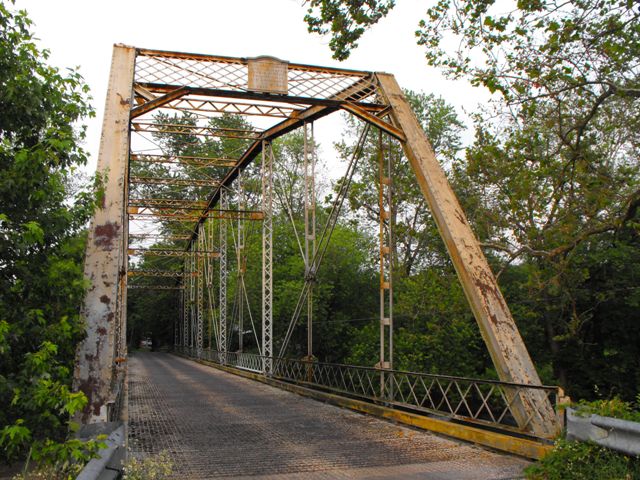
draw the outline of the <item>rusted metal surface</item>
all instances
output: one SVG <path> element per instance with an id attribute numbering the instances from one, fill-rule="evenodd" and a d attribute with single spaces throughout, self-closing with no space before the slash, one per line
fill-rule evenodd
<path id="1" fill-rule="evenodd" d="M 238 208 L 216 207 L 221 198 L 236 204 L 235 181 L 243 170 L 260 155 L 272 140 L 341 109 L 374 126 L 402 143 L 441 232 L 499 374 L 503 380 L 537 385 L 540 381 L 488 265 L 423 132 L 392 75 L 287 63 L 270 57 L 246 59 L 115 46 L 98 169 L 109 174 L 105 201 L 92 223 L 85 271 L 92 284 L 85 306 L 89 335 L 79 350 L 76 386 L 90 395 L 91 405 L 82 421 L 91 421 L 103 416 L 115 365 L 124 365 L 124 349 L 127 279 L 148 276 L 175 279 L 179 288 L 189 285 L 182 299 L 181 345 L 203 346 L 203 315 L 214 315 L 211 255 L 202 252 L 221 252 L 220 267 L 226 271 L 226 235 L 220 236 L 220 249 L 214 248 L 212 225 L 216 222 L 222 234 L 228 220 L 256 220 L 264 222 L 263 236 L 270 236 L 269 212 L 259 206 Z M 532 394 L 512 397 L 516 420 L 524 424 L 534 410 L 550 420 L 536 423 L 537 433 L 552 434 L 555 414 L 546 399 Z M 184 258 L 184 271 L 128 271 L 128 254 L 138 259 L 145 254 Z M 227 158 L 208 158 L 196 148 L 192 156 L 178 155 L 179 149 L 166 148 L 163 139 L 194 147 L 218 140 L 237 144 Z M 225 114 L 254 115 L 279 119 L 263 130 L 248 128 L 218 128 L 213 120 Z M 221 294 L 219 318 L 211 322 L 209 337 L 214 333 L 219 347 L 224 338 L 226 300 Z M 387 263 L 383 273 L 391 270 L 391 237 L 381 242 L 381 256 Z M 174 244 L 170 249 L 147 250 L 154 240 L 184 241 L 184 245 Z M 383 331 L 392 325 L 390 306 L 381 310 L 381 327 Z M 391 225 L 389 198 L 381 210 L 381 225 Z M 380 186 L 392 192 L 390 173 L 381 172 Z M 157 110 L 173 119 L 163 124 L 152 119 Z M 391 278 L 381 279 L 381 291 L 390 294 Z M 382 354 L 380 367 L 391 367 L 392 357 Z M 168 227 L 172 235 L 153 234 L 161 224 Z M 129 244 L 128 235 L 129 221 L 135 228 Z M 153 288 L 151 284 L 137 283 L 139 288 Z M 183 113 L 193 120 L 178 120 Z"/>
<path id="2" fill-rule="evenodd" d="M 407 141 L 403 143 L 403 148 L 409 160 L 447 248 L 500 378 L 504 381 L 527 384 L 540 385 L 540 379 L 508 307 L 469 223 L 425 135 L 394 77 L 388 74 L 377 74 L 381 88 L 392 110 L 393 117 L 406 136 Z M 516 420 L 523 423 L 534 412 L 544 412 L 543 420 L 537 419 L 534 427 L 537 434 L 547 435 L 555 433 L 555 412 L 545 396 L 532 391 L 518 395 L 514 400 Z"/>
<path id="3" fill-rule="evenodd" d="M 406 141 L 404 134 L 401 130 L 390 124 L 378 116 L 371 113 L 359 106 L 348 102 L 346 102 L 340 106 L 344 110 L 352 114 L 361 119 L 370 123 L 397 139 L 402 141 Z"/>
<path id="4" fill-rule="evenodd" d="M 288 94 L 288 62 L 269 56 L 261 56 L 248 59 L 248 89 L 254 91 L 279 94 Z"/>
<path id="5" fill-rule="evenodd" d="M 180 164 L 192 166 L 207 167 L 221 166 L 224 167 L 230 167 L 235 165 L 238 160 L 231 158 L 214 158 L 190 156 L 139 154 L 130 154 L 130 162 L 136 162 L 156 164 Z"/>
<path id="6" fill-rule="evenodd" d="M 131 103 L 135 48 L 118 45 L 114 46 L 97 171 L 107 176 L 103 203 L 98 208 L 90 225 L 84 272 L 90 283 L 82 311 L 86 324 L 87 337 L 78 347 L 73 386 L 86 394 L 89 402 L 79 419 L 83 424 L 107 420 L 106 404 L 111 400 L 111 388 L 116 367 L 117 349 L 123 329 L 116 324 L 125 320 L 122 316 L 123 284 L 126 280 L 126 229 L 124 220 L 125 210 L 126 171 L 129 136 L 129 114 Z"/>

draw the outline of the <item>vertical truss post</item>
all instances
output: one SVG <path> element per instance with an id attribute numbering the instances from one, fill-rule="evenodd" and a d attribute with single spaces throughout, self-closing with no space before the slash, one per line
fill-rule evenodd
<path id="1" fill-rule="evenodd" d="M 263 216 L 262 249 L 262 344 L 263 364 L 263 374 L 272 375 L 272 357 L 273 353 L 272 344 L 272 291 L 273 287 L 272 268 L 272 244 L 273 238 L 272 217 L 273 195 L 273 154 L 271 142 L 262 141 L 262 204 Z"/>
<path id="2" fill-rule="evenodd" d="M 220 263 L 219 307 L 219 317 L 220 323 L 219 332 L 222 356 L 221 363 L 226 364 L 226 353 L 228 348 L 227 335 L 227 279 L 228 275 L 227 262 L 227 221 L 224 217 L 219 219 L 219 243 L 220 255 L 219 259 Z M 222 210 L 228 209 L 228 192 L 223 189 L 220 193 L 219 205 Z"/>
<path id="3" fill-rule="evenodd" d="M 245 244 L 244 235 L 244 220 L 239 215 L 237 226 L 237 247 L 236 251 L 237 257 L 237 289 L 238 327 L 238 340 L 239 344 L 238 351 L 243 353 L 244 327 L 244 277 L 245 259 L 244 252 Z M 246 208 L 246 204 L 242 180 L 242 175 L 240 172 L 236 181 L 238 190 L 238 209 L 243 212 Z"/>
<path id="4" fill-rule="evenodd" d="M 203 344 L 203 335 L 204 293 L 205 274 L 204 269 L 204 256 L 203 252 L 207 249 L 204 248 L 204 225 L 200 224 L 199 228 L 197 260 L 197 270 L 198 274 L 196 278 L 197 284 L 197 321 L 196 344 L 197 357 L 200 358 L 202 354 Z"/>
<path id="5" fill-rule="evenodd" d="M 183 278 L 182 283 L 183 288 L 182 293 L 182 339 L 181 344 L 183 353 L 185 353 L 188 345 L 188 332 L 189 310 L 189 281 L 189 277 Z M 186 274 L 189 271 L 190 259 L 185 256 L 184 263 L 184 268 L 183 270 Z"/>
<path id="6" fill-rule="evenodd" d="M 307 296 L 307 359 L 311 361 L 313 358 L 313 288 L 315 281 L 315 273 L 311 269 L 311 264 L 316 252 L 316 210 L 315 187 L 315 167 L 316 163 L 314 131 L 313 130 L 313 122 L 310 127 L 305 121 L 304 128 L 304 152 L 303 156 L 305 189 L 304 196 L 304 216 L 305 238 L 304 242 L 305 268 L 305 277 L 310 283 Z"/>
<path id="7" fill-rule="evenodd" d="M 206 310 L 207 314 L 208 334 L 208 341 L 207 345 L 210 352 L 212 349 L 213 321 L 212 288 L 213 290 L 213 268 L 211 255 L 207 255 L 205 259 L 205 287 L 207 294 L 208 307 Z M 204 224 L 206 225 L 205 234 L 205 251 L 213 251 L 213 222 L 209 220 Z"/>
<path id="8" fill-rule="evenodd" d="M 174 324 L 174 348 L 176 349 L 181 345 L 180 339 L 180 335 L 182 323 L 182 315 L 183 311 L 182 306 L 183 299 L 182 290 L 179 292 L 178 303 L 179 314 Z"/>
<path id="9" fill-rule="evenodd" d="M 390 74 L 376 73 L 384 97 L 391 108 L 391 114 L 395 123 L 403 132 L 406 138 L 402 145 L 446 246 L 499 376 L 502 381 L 535 385 L 541 385 L 540 379 L 494 276 L 467 219 L 439 163 L 427 138 L 394 77 Z M 536 435 L 550 437 L 557 433 L 556 415 L 548 398 L 543 390 L 523 389 L 520 394 L 512 396 L 513 411 L 519 426 L 523 428 L 529 425 Z"/>
<path id="10" fill-rule="evenodd" d="M 197 289 L 195 273 L 196 275 L 196 257 L 194 253 L 195 244 L 191 248 L 189 257 L 190 263 L 189 274 L 190 296 L 189 294 L 190 302 L 190 312 L 189 331 L 190 335 L 189 340 L 189 346 L 191 350 L 190 355 L 193 355 L 193 350 L 195 347 L 195 322 L 197 313 L 196 310 L 196 287 Z"/>
<path id="11" fill-rule="evenodd" d="M 380 347 L 378 368 L 384 370 L 393 368 L 393 308 L 392 263 L 392 227 L 393 219 L 392 188 L 392 178 L 391 174 L 392 162 L 390 152 L 386 156 L 383 139 L 382 131 L 378 130 L 378 139 L 379 209 L 379 271 L 380 283 L 379 287 L 380 305 Z M 392 392 L 391 385 L 385 393 L 385 374 L 381 371 L 381 397 L 391 396 Z"/>
<path id="12" fill-rule="evenodd" d="M 116 45 L 113 52 L 109 85 L 107 94 L 97 170 L 106 177 L 105 194 L 103 202 L 96 211 L 90 226 L 85 258 L 84 277 L 90 281 L 90 287 L 85 297 L 82 312 L 86 326 L 86 338 L 78 345 L 74 376 L 74 389 L 82 391 L 88 398 L 87 407 L 77 416 L 80 423 L 90 423 L 107 420 L 107 405 L 112 399 L 113 385 L 119 374 L 118 364 L 123 365 L 125 324 L 126 320 L 127 247 L 126 206 L 127 164 L 129 145 L 129 118 L 132 99 L 132 87 L 134 71 L 135 48 Z"/>

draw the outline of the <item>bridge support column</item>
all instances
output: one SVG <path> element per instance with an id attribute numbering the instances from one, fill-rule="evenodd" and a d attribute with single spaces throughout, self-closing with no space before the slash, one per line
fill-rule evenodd
<path id="1" fill-rule="evenodd" d="M 204 245 L 204 241 L 205 231 L 204 224 L 199 224 L 199 234 L 197 244 L 197 274 L 196 278 L 197 284 L 197 320 L 196 343 L 196 350 L 198 358 L 201 358 L 203 347 L 203 326 L 204 304 L 205 275 L 204 266 L 204 253 L 206 249 Z"/>
<path id="2" fill-rule="evenodd" d="M 219 322 L 220 320 L 219 332 L 221 352 L 222 357 L 220 361 L 223 365 L 226 364 L 228 344 L 227 337 L 227 279 L 228 275 L 227 256 L 227 221 L 223 216 L 219 219 L 220 263 L 219 308 Z M 228 209 L 228 192 L 223 189 L 220 193 L 220 208 L 224 211 Z"/>
<path id="3" fill-rule="evenodd" d="M 392 229 L 393 219 L 392 188 L 392 165 L 391 150 L 385 148 L 382 130 L 378 130 L 379 217 L 379 251 L 380 301 L 380 346 L 378 367 L 383 370 L 388 369 L 393 369 L 393 285 L 392 281 L 393 259 Z M 382 371 L 380 375 L 381 383 L 381 398 L 393 399 L 393 384 L 386 386 L 385 375 Z"/>
<path id="4" fill-rule="evenodd" d="M 182 293 L 182 323 L 181 327 L 182 329 L 181 346 L 184 352 L 188 346 L 188 332 L 189 310 L 189 304 L 190 300 L 189 293 L 189 276 L 185 279 L 183 276 L 182 283 L 183 288 Z M 189 272 L 190 259 L 186 255 L 184 261 L 184 266 L 183 270 L 185 273 Z"/>
<path id="5" fill-rule="evenodd" d="M 82 313 L 86 323 L 86 337 L 78 348 L 74 376 L 74 389 L 84 392 L 88 399 L 88 404 L 77 420 L 85 424 L 108 420 L 107 404 L 114 400 L 111 396 L 126 356 L 125 332 L 126 324 L 127 248 L 128 244 L 126 203 L 128 179 L 127 164 L 129 148 L 129 114 L 132 101 L 132 89 L 134 70 L 135 48 L 116 44 L 113 51 L 111 70 L 106 102 L 97 171 L 106 178 L 104 196 L 91 222 L 87 243 L 84 270 L 85 278 L 89 280 L 90 286 L 85 298 Z"/>
<path id="6" fill-rule="evenodd" d="M 438 161 L 426 136 L 395 79 L 392 75 L 377 73 L 382 92 L 391 108 L 392 116 L 397 126 L 401 128 L 407 140 L 401 144 L 409 160 L 423 194 L 427 200 L 441 236 L 445 243 L 494 364 L 502 381 L 535 385 L 541 385 L 540 379 L 512 316 L 471 227 Z M 530 426 L 535 433 L 550 438 L 555 432 L 555 413 L 544 391 L 530 390 L 512 398 L 514 415 L 520 427 Z"/>
<path id="7" fill-rule="evenodd" d="M 272 268 L 272 239 L 273 235 L 272 220 L 273 188 L 273 153 L 271 143 L 263 140 L 262 147 L 262 208 L 264 216 L 263 220 L 262 251 L 262 344 L 263 364 L 263 373 L 270 376 L 273 367 L 272 360 L 273 353 L 272 342 L 272 291 L 273 287 Z"/>

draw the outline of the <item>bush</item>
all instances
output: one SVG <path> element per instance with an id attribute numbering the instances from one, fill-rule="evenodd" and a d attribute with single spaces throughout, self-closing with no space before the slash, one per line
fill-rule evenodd
<path id="1" fill-rule="evenodd" d="M 162 451 L 158 455 L 139 459 L 132 457 L 125 463 L 123 470 L 123 480 L 163 480 L 173 473 L 173 463 L 166 451 Z"/>
<path id="2" fill-rule="evenodd" d="M 583 400 L 572 406 L 576 409 L 576 414 L 580 416 L 587 416 L 594 414 L 626 420 L 640 422 L 640 393 L 637 398 L 635 408 L 632 403 L 623 401 L 618 397 L 606 400 L 598 400 L 590 402 Z"/>
<path id="3" fill-rule="evenodd" d="M 553 450 L 538 463 L 527 467 L 525 471 L 526 478 L 530 480 L 632 480 L 640 479 L 640 459 L 636 457 L 630 457 L 590 442 L 578 442 L 561 439 L 556 442 Z"/>

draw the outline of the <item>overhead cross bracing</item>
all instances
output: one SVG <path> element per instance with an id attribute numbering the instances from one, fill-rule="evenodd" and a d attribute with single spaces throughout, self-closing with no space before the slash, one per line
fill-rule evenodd
<path id="1" fill-rule="evenodd" d="M 401 387 L 389 382 L 393 378 L 393 290 L 391 246 L 393 242 L 393 162 L 408 161 L 431 210 L 501 380 L 510 384 L 540 386 L 539 378 L 487 262 L 446 177 L 393 75 L 290 63 L 269 57 L 239 58 L 161 51 L 115 46 L 98 170 L 106 174 L 105 201 L 93 220 L 87 252 L 86 272 L 93 285 L 84 303 L 89 335 L 81 348 L 75 382 L 91 399 L 84 420 L 107 417 L 111 391 L 125 367 L 126 288 L 130 284 L 140 289 L 178 287 L 181 317 L 175 322 L 175 345 L 200 358 L 213 352 L 223 365 L 231 357 L 230 344 L 242 346 L 247 334 L 258 350 L 260 372 L 272 376 L 302 318 L 307 318 L 307 361 L 313 361 L 313 307 L 316 279 L 367 138 L 377 138 L 379 162 L 376 182 L 379 186 L 380 316 L 379 401 L 392 402 Z M 282 199 L 277 177 L 279 165 L 274 140 L 300 127 L 304 137 L 304 231 L 294 231 L 304 266 L 303 286 L 283 338 L 274 338 L 273 324 L 274 272 L 274 202 Z M 321 225 L 315 214 L 316 159 L 313 122 L 338 111 L 346 112 L 362 120 L 360 137 Z M 556 415 L 547 396 L 535 388 L 505 389 L 503 393 L 515 421 L 525 432 L 547 438 L 557 431 Z M 261 258 L 250 261 L 246 248 L 247 237 L 260 236 Z M 259 291 L 249 291 L 244 274 L 249 268 L 262 273 Z M 401 146 L 407 159 L 392 158 L 390 145 Z M 294 226 L 292 210 L 282 198 L 284 212 Z M 249 297 L 260 298 L 260 308 L 253 307 Z"/>

